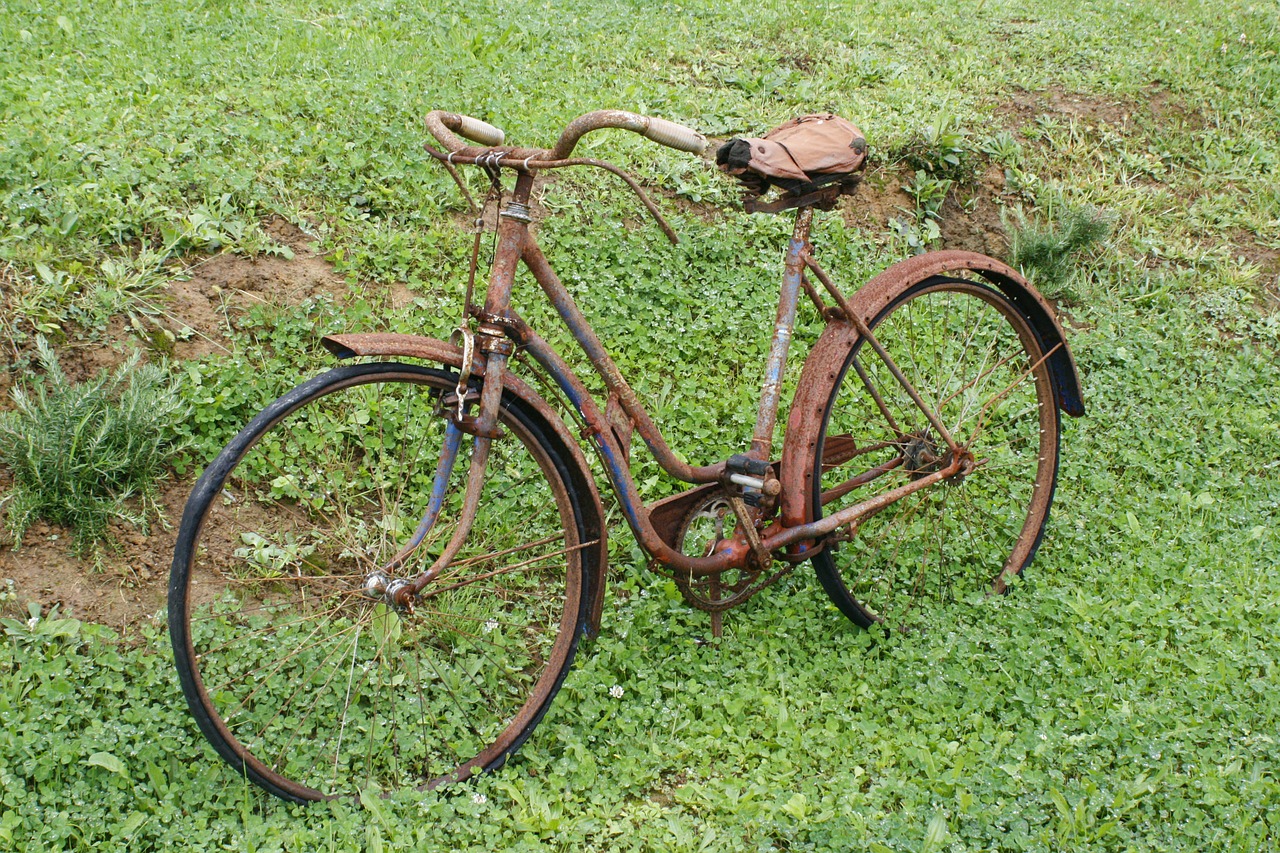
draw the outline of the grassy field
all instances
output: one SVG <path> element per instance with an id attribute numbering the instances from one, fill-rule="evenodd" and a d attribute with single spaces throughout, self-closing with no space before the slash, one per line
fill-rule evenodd
<path id="1" fill-rule="evenodd" d="M 942 607 L 926 632 L 874 639 L 836 612 L 807 568 L 727 617 L 723 642 L 703 645 L 709 627 L 643 559 L 619 526 L 603 634 L 579 659 L 545 722 L 503 771 L 452 789 L 297 808 L 242 783 L 208 748 L 186 710 L 161 622 L 145 617 L 113 629 L 41 609 L 60 594 L 7 584 L 0 658 L 0 849 L 459 850 L 1275 850 L 1280 842 L 1280 122 L 1280 15 L 1274 2 L 1084 1 L 1051 11 L 1029 0 L 968 0 L 936 8 L 904 3 L 737 4 L 484 2 L 440 7 L 401 2 L 45 2 L 6 0 L 0 23 L 0 316 L 6 388 L 26 377 L 42 335 L 83 375 L 136 351 L 174 376 L 189 412 L 171 437 L 190 446 L 175 466 L 173 492 L 266 401 L 329 363 L 316 341 L 326 331 L 396 329 L 446 335 L 457 320 L 470 240 L 458 191 L 422 150 L 422 114 L 441 106 L 500 124 L 512 142 L 545 146 L 574 115 L 609 106 L 678 120 L 717 138 L 756 134 L 796 114 L 832 109 L 865 128 L 874 160 L 861 193 L 818 228 L 819 249 L 851 284 L 926 246 L 958 246 L 1006 256 L 1011 233 L 1087 214 L 1110 224 L 1109 236 L 1037 282 L 1058 307 L 1082 372 L 1088 417 L 1066 423 L 1059 489 L 1044 547 L 1010 597 Z M 741 214 L 735 187 L 706 162 L 618 133 L 592 136 L 586 154 L 623 164 L 653 188 L 684 242 L 672 248 L 613 178 L 566 173 L 547 187 L 541 240 L 675 444 L 710 460 L 736 451 L 749 428 L 788 221 Z M 214 325 L 202 327 L 183 311 L 184 286 L 230 264 L 272 273 L 280 284 L 237 302 L 233 275 L 218 284 Z M 155 594 L 164 578 L 113 564 L 109 553 L 77 564 L 86 580 Z M 2 556 L 35 575 L 36 541 Z M 288 289 L 304 262 L 320 282 L 300 298 Z M 641 477 L 653 497 L 673 488 L 652 468 Z M 163 524 L 133 544 L 163 551 Z"/>

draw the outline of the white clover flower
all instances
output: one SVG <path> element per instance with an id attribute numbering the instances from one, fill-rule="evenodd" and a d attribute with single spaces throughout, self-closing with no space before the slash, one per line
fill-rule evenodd
<path id="1" fill-rule="evenodd" d="M 497 628 L 499 623 L 496 619 L 490 619 L 484 624 L 483 629 L 484 633 L 490 633 Z"/>
<path id="2" fill-rule="evenodd" d="M 615 685 L 610 688 L 609 693 L 610 696 L 615 699 L 621 699 L 624 694 L 624 688 L 619 685 Z"/>
<path id="3" fill-rule="evenodd" d="M 472 800 L 474 804 L 480 805 L 484 805 L 487 801 L 487 797 L 482 793 L 474 793 L 472 796 Z"/>

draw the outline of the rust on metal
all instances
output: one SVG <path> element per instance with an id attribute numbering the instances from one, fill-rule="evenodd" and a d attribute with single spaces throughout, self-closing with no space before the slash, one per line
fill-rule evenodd
<path id="1" fill-rule="evenodd" d="M 839 307 L 827 306 L 818 292 L 802 271 L 801 280 L 801 285 L 817 311 L 826 321 L 843 318 L 843 313 L 839 311 Z M 831 314 L 832 310 L 837 313 Z"/>
<path id="2" fill-rule="evenodd" d="M 487 462 L 492 441 L 486 438 L 478 438 L 474 445 L 460 514 L 450 538 L 440 554 L 428 569 L 407 583 L 395 597 L 396 605 L 403 607 L 410 606 L 416 596 L 446 568 L 461 549 L 470 533 L 479 507 L 479 502 L 487 469 Z"/>
<path id="3" fill-rule="evenodd" d="M 631 439 L 634 428 L 634 422 L 622 407 L 617 394 L 610 393 L 606 403 L 605 416 L 608 422 L 625 461 L 629 466 L 631 447 Z"/>
<path id="4" fill-rule="evenodd" d="M 650 523 L 660 538 L 674 550 L 678 550 L 678 542 L 679 534 L 689 514 L 721 488 L 717 482 L 698 486 L 656 502 L 647 507 Z"/>
<path id="5" fill-rule="evenodd" d="M 745 211 L 752 214 L 759 213 L 773 214 L 792 209 L 810 210 L 814 208 L 825 210 L 831 210 L 840 196 L 852 193 L 855 184 L 833 184 L 804 195 L 797 196 L 785 195 L 771 202 L 763 202 L 753 196 L 743 201 Z"/>

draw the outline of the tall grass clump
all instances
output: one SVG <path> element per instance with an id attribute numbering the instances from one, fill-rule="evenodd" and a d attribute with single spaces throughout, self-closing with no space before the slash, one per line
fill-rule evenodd
<path id="1" fill-rule="evenodd" d="M 0 462 L 12 471 L 12 489 L 3 502 L 8 507 L 7 526 L 17 548 L 26 531 L 37 518 L 72 528 L 76 550 L 85 552 L 108 537 L 108 526 L 114 519 L 146 528 L 148 518 L 159 513 L 157 482 L 171 456 L 184 448 L 174 437 L 173 423 L 186 415 L 186 408 L 168 375 L 157 365 L 139 365 L 137 353 L 113 372 L 102 370 L 93 381 L 78 384 L 69 381 L 47 340 L 37 339 L 38 359 L 45 374 L 29 388 L 16 385 L 12 392 L 15 409 L 0 416 Z"/>
<path id="2" fill-rule="evenodd" d="M 1033 280 L 1039 289 L 1047 296 L 1055 298 L 1069 298 L 1073 296 L 1069 285 L 1075 268 L 1077 256 L 1086 249 L 1106 239 L 1111 232 L 1112 219 L 1102 211 L 1089 208 L 1068 208 L 1059 215 L 1040 221 L 1031 220 L 1020 209 L 1014 213 L 1014 222 L 1005 222 L 1010 235 L 1009 262 Z"/>

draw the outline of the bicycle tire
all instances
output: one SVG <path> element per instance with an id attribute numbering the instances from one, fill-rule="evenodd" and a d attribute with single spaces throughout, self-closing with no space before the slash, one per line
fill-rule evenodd
<path id="1" fill-rule="evenodd" d="M 590 544 L 581 508 L 588 499 L 558 435 L 532 407 L 506 392 L 498 418 L 504 436 L 493 440 L 481 506 L 465 548 L 419 597 L 413 612 L 401 612 L 361 591 L 368 572 L 386 563 L 417 525 L 435 475 L 445 423 L 442 399 L 455 391 L 457 377 L 441 370 L 395 362 L 342 366 L 302 384 L 267 407 L 236 436 L 202 474 L 184 510 L 170 578 L 169 624 L 177 668 L 187 702 L 205 737 L 236 772 L 278 797 L 300 802 L 410 787 L 431 788 L 499 768 L 542 720 L 572 663 L 586 621 L 590 579 L 582 553 Z M 395 576 L 409 578 L 425 570 L 454 529 L 445 516 L 459 505 L 472 441 L 464 435 L 439 522 Z"/>
<path id="2" fill-rule="evenodd" d="M 843 614 L 864 628 L 879 624 L 906 630 L 921 626 L 933 604 L 1001 592 L 1035 557 L 1049 516 L 1057 475 L 1060 423 L 1053 380 L 1035 327 L 1006 295 L 986 284 L 959 278 L 936 276 L 901 288 L 870 323 L 875 335 L 962 448 L 971 452 L 978 463 L 972 472 L 923 489 L 864 518 L 847 542 L 832 541 L 812 562 L 826 594 Z M 940 468 L 946 461 L 947 446 L 860 335 L 854 341 L 826 401 L 813 462 L 812 517 L 818 518 Z M 833 498 L 837 485 L 867 471 L 871 481 Z"/>

